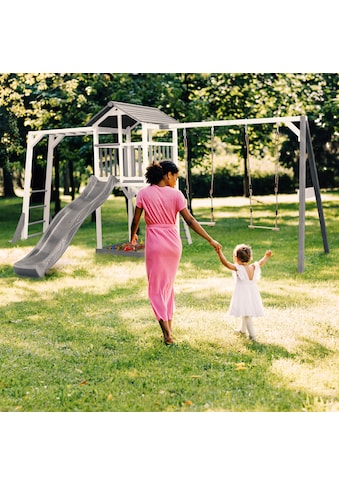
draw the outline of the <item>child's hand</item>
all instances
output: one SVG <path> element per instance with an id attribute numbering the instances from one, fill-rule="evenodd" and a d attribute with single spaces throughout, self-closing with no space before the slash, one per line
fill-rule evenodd
<path id="1" fill-rule="evenodd" d="M 222 246 L 220 245 L 216 247 L 215 246 L 215 250 L 218 255 L 220 255 L 222 252 Z"/>
<path id="2" fill-rule="evenodd" d="M 222 249 L 222 245 L 217 241 L 212 239 L 210 242 L 210 246 L 211 244 L 214 248 L 216 252 L 218 252 Z"/>
<path id="3" fill-rule="evenodd" d="M 273 253 L 272 252 L 271 250 L 267 250 L 265 253 L 266 258 L 267 257 L 271 257 Z"/>

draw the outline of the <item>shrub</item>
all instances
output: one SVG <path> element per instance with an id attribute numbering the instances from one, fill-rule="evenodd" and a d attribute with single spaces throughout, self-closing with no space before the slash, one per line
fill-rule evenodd
<path id="1" fill-rule="evenodd" d="M 243 176 L 239 174 L 234 175 L 226 168 L 216 169 L 214 176 L 213 196 L 217 197 L 238 196 L 242 196 L 244 191 L 244 183 Z M 192 198 L 204 198 L 209 197 L 211 185 L 211 173 L 200 173 L 198 174 L 192 174 Z M 260 174 L 256 173 L 252 177 L 253 192 L 257 195 L 263 195 L 274 194 L 274 174 Z M 295 185 L 292 177 L 288 174 L 284 173 L 279 176 L 279 181 L 278 185 L 280 193 L 293 193 L 295 190 Z M 186 181 L 182 176 L 179 180 L 179 187 L 185 194 Z"/>

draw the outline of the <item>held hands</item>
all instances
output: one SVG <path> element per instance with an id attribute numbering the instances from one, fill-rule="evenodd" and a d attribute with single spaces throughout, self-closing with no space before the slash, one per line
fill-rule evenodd
<path id="1" fill-rule="evenodd" d="M 222 245 L 217 241 L 212 239 L 210 242 L 210 245 L 212 245 L 217 253 L 222 249 Z"/>

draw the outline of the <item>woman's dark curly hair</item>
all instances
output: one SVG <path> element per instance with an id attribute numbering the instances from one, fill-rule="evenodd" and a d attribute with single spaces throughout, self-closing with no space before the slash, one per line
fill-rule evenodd
<path id="1" fill-rule="evenodd" d="M 177 165 L 173 162 L 169 160 L 165 160 L 160 162 L 154 162 L 147 167 L 145 175 L 147 183 L 154 185 L 159 183 L 167 173 L 171 172 L 173 174 L 179 172 Z"/>

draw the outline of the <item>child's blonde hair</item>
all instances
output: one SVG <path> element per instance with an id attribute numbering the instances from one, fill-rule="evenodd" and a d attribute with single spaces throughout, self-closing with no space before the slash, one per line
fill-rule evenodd
<path id="1" fill-rule="evenodd" d="M 248 245 L 242 244 L 238 244 L 234 249 L 234 255 L 240 262 L 244 263 L 248 263 L 252 258 L 252 248 Z"/>

